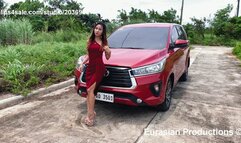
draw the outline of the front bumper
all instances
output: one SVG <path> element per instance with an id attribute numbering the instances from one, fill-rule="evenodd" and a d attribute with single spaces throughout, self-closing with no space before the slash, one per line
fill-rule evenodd
<path id="1" fill-rule="evenodd" d="M 135 88 L 129 88 L 129 89 L 117 87 L 108 87 L 100 86 L 99 90 L 97 91 L 101 92 L 114 94 L 114 103 L 118 103 L 123 104 L 134 106 L 141 106 L 146 105 L 151 106 L 155 106 L 162 103 L 164 100 L 165 88 L 165 84 L 163 83 L 166 83 L 164 76 L 161 72 L 156 74 L 136 77 L 135 76 L 136 84 Z M 76 85 L 76 89 L 79 95 L 83 96 L 81 97 L 86 97 L 87 95 L 86 89 L 86 85 L 83 81 L 82 83 L 79 77 L 75 79 L 79 81 Z M 155 88 L 159 88 L 159 92 L 154 92 Z"/>

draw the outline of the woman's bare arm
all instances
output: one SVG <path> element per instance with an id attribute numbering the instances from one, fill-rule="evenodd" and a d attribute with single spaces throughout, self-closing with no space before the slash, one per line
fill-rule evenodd
<path id="1" fill-rule="evenodd" d="M 111 56 L 111 51 L 109 47 L 108 46 L 104 46 L 103 48 L 105 52 L 105 56 L 107 60 L 109 60 Z"/>

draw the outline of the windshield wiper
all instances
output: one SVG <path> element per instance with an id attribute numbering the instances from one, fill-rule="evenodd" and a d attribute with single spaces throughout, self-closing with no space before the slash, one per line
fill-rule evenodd
<path id="1" fill-rule="evenodd" d="M 132 47 L 109 47 L 115 49 L 115 48 L 118 49 L 116 48 L 121 49 L 144 49 L 146 48 L 142 48 Z"/>
<path id="2" fill-rule="evenodd" d="M 121 48 L 128 49 L 145 49 L 143 48 L 131 47 L 123 47 Z"/>

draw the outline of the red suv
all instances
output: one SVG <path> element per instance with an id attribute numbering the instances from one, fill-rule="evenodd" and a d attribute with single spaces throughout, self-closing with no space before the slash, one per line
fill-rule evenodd
<path id="1" fill-rule="evenodd" d="M 190 49 L 188 45 L 189 43 L 185 31 L 181 25 L 166 23 L 145 23 L 141 24 L 135 24 L 123 26 L 118 29 L 108 37 L 108 42 L 112 52 L 112 56 L 108 61 L 104 58 L 103 58 L 107 71 L 95 99 L 107 102 L 118 103 L 136 106 L 142 105 L 153 106 L 157 107 L 159 110 L 164 111 L 168 110 L 170 106 L 172 97 L 172 90 L 179 80 L 186 81 L 188 74 L 188 70 L 190 59 Z M 86 97 L 85 69 L 88 64 L 82 65 L 83 57 L 82 55 L 78 61 L 75 71 L 75 83 L 78 94 L 84 97 Z M 84 66 L 84 68 L 80 67 Z"/>

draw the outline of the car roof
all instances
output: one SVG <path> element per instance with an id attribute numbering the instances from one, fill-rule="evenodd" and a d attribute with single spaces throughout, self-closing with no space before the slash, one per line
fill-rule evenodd
<path id="1" fill-rule="evenodd" d="M 171 23 L 141 23 L 137 24 L 131 24 L 123 26 L 123 28 L 130 27 L 172 27 L 173 25 L 177 25 L 179 24 Z"/>

